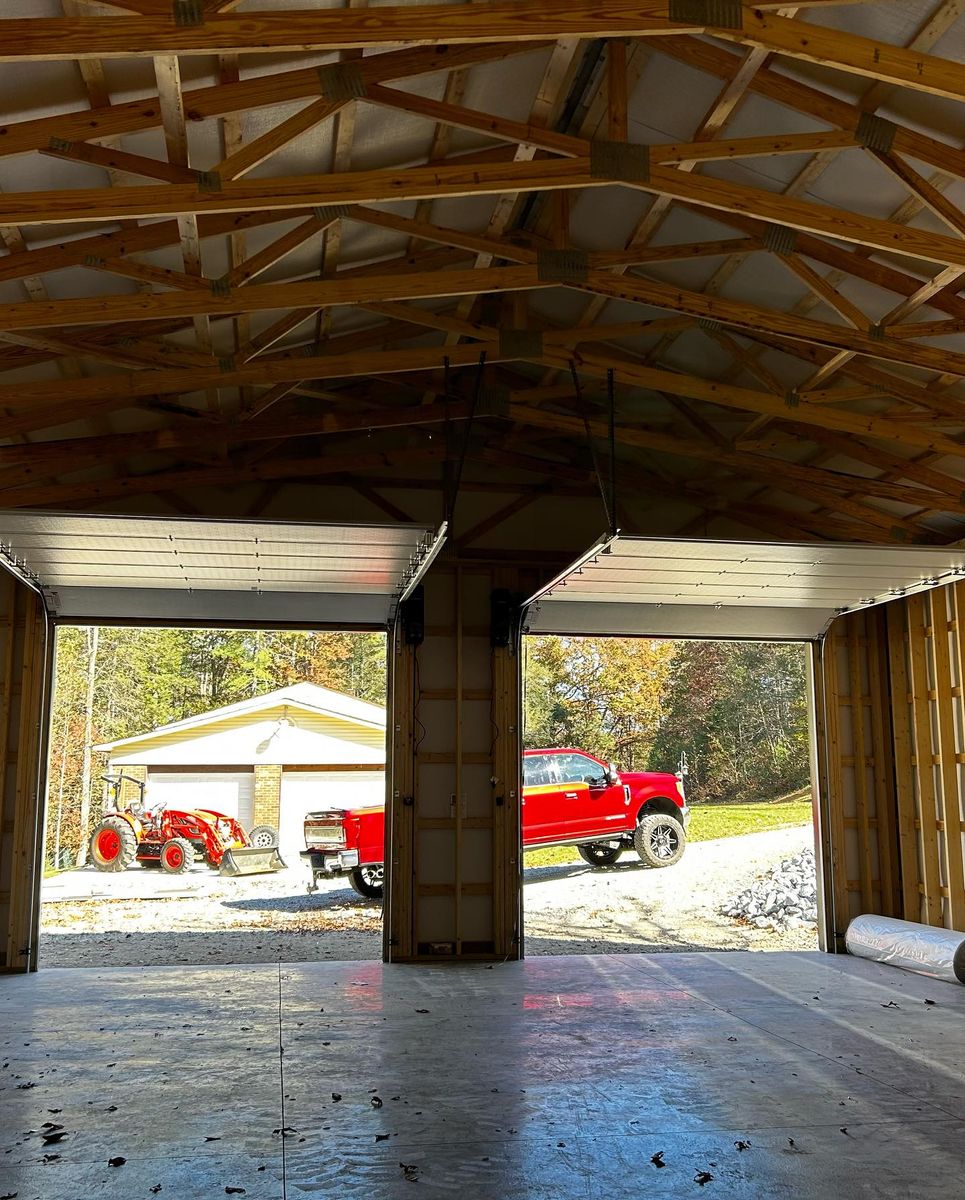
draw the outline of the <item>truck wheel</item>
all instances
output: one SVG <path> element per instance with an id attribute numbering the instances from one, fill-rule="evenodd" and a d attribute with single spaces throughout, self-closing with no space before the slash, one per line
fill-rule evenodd
<path id="1" fill-rule="evenodd" d="M 163 871 L 169 874 L 182 874 L 187 872 L 193 864 L 195 855 L 194 847 L 191 842 L 184 838 L 176 837 L 165 842 L 161 849 L 160 856 L 160 864 Z"/>
<path id="2" fill-rule="evenodd" d="M 137 852 L 137 836 L 128 821 L 120 817 L 109 816 L 102 819 L 93 832 L 89 845 L 89 857 L 96 869 L 105 872 L 117 872 L 125 870 L 134 860 Z"/>
<path id="3" fill-rule="evenodd" d="M 260 825 L 253 828 L 248 835 L 252 847 L 263 849 L 270 849 L 275 848 L 278 844 L 278 833 L 275 828 L 267 825 Z"/>
<path id="4" fill-rule="evenodd" d="M 641 820 L 634 833 L 634 846 L 642 862 L 651 867 L 665 867 L 675 864 L 683 855 L 686 843 L 686 834 L 680 822 L 663 814 L 650 814 Z"/>
<path id="5" fill-rule="evenodd" d="M 352 887 L 360 896 L 369 899 L 379 899 L 383 898 L 384 872 L 384 864 L 374 864 L 353 868 L 349 874 L 349 880 Z"/>
<path id="6" fill-rule="evenodd" d="M 592 867 L 601 867 L 610 866 L 616 863 L 622 853 L 623 847 L 619 845 L 615 846 L 605 842 L 601 842 L 577 846 L 577 850 L 581 858 Z"/>

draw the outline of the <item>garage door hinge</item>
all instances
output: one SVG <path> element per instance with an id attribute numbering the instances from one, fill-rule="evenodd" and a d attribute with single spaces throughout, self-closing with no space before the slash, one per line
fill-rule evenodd
<path id="1" fill-rule="evenodd" d="M 23 948 L 19 951 L 19 957 L 29 958 L 33 950 L 32 946 L 28 946 Z"/>

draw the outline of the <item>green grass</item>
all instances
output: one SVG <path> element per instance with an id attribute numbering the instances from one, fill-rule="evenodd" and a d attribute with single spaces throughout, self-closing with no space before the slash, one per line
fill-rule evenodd
<path id="1" fill-rule="evenodd" d="M 813 817 L 810 799 L 802 799 L 799 794 L 784 800 L 767 802 L 694 806 L 688 835 L 689 841 L 695 842 L 788 828 L 809 823 Z M 524 858 L 524 868 L 564 864 L 580 860 L 576 848 L 565 846 L 527 852 Z"/>

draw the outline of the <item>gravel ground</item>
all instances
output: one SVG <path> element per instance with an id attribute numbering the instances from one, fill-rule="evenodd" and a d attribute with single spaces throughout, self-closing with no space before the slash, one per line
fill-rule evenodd
<path id="1" fill-rule="evenodd" d="M 380 958 L 381 954 L 381 905 L 361 899 L 341 880 L 327 881 L 314 896 L 306 894 L 307 873 L 301 866 L 272 875 L 225 880 L 201 867 L 177 879 L 177 893 L 157 872 L 134 867 L 120 876 L 105 876 L 88 869 L 47 881 L 42 916 L 41 966 L 129 966 Z M 752 882 L 757 874 L 813 842 L 810 825 L 690 845 L 680 863 L 665 870 L 646 870 L 631 851 L 610 869 L 591 869 L 581 862 L 525 870 L 526 954 L 611 953 L 649 953 L 665 950 L 816 949 L 816 932 L 811 928 L 779 932 L 742 925 L 716 912 L 720 905 Z"/>

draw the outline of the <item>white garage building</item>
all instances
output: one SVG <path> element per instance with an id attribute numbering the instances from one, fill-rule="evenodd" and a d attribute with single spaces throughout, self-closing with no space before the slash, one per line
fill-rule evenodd
<path id="1" fill-rule="evenodd" d="M 146 782 L 147 803 L 183 808 L 208 807 L 234 815 L 247 827 L 266 823 L 278 827 L 282 849 L 293 855 L 303 847 L 302 820 L 305 812 L 323 806 L 343 807 L 384 803 L 385 709 L 306 681 L 161 727 L 153 731 L 94 747 L 109 754 L 109 771 Z M 125 797 L 136 791 L 134 784 L 125 784 Z"/>

